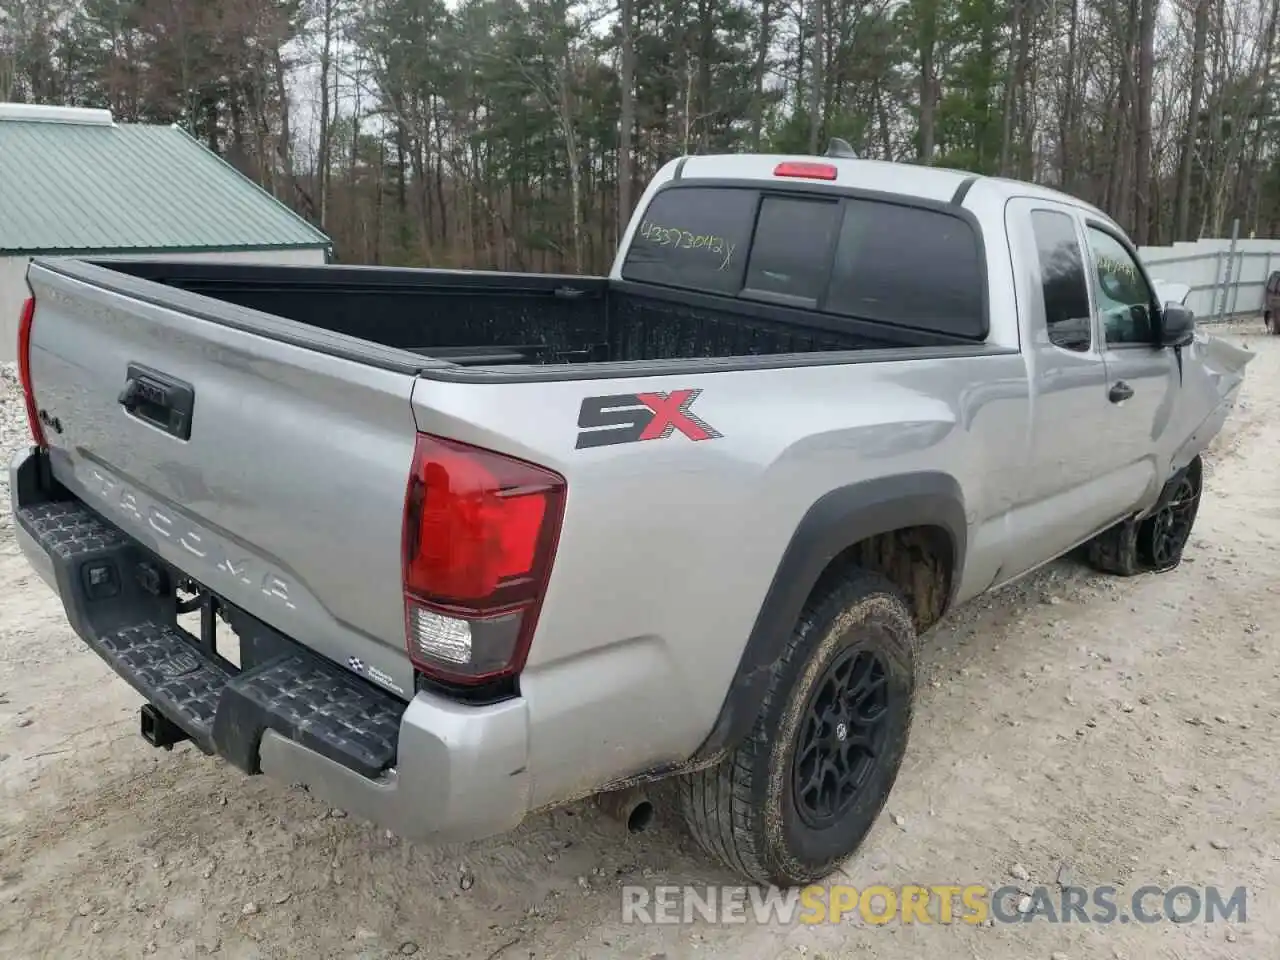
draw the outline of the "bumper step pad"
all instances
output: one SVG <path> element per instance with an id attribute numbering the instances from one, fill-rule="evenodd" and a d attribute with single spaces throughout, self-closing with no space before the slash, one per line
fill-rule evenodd
<path id="1" fill-rule="evenodd" d="M 68 618 L 83 640 L 126 680 L 206 752 L 219 754 L 246 772 L 259 773 L 258 756 L 262 735 L 269 728 L 367 777 L 376 777 L 395 763 L 400 721 L 406 705 L 297 643 L 287 653 L 235 674 L 175 625 L 166 625 L 158 615 L 163 605 L 139 585 L 134 574 L 140 562 L 155 560 L 120 530 L 77 501 L 26 506 L 17 512 L 18 523 L 50 555 Z"/>
<path id="2" fill-rule="evenodd" d="M 18 516 L 24 527 L 47 551 L 60 560 L 69 561 L 125 545 L 129 540 L 120 530 L 76 502 L 54 502 L 24 508 L 19 511 Z"/>
<path id="3" fill-rule="evenodd" d="M 215 752 L 211 737 L 214 718 L 219 702 L 230 678 L 227 672 L 192 643 L 184 639 L 176 628 L 145 623 L 101 637 L 96 644 L 90 643 L 116 672 L 127 679 L 170 719 L 184 730 L 205 752 Z"/>
<path id="4" fill-rule="evenodd" d="M 249 772 L 257 772 L 257 755 L 262 733 L 269 728 L 370 778 L 394 764 L 401 716 L 406 705 L 347 676 L 315 655 L 300 652 L 274 659 L 231 680 L 220 704 L 214 730 L 219 753 Z"/>

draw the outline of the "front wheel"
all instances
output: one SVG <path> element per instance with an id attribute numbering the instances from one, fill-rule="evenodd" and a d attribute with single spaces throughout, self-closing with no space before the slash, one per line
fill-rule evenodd
<path id="1" fill-rule="evenodd" d="M 1143 520 L 1138 530 L 1137 545 L 1142 561 L 1156 572 L 1171 570 L 1179 564 L 1197 516 L 1202 487 L 1203 469 L 1202 462 L 1198 456 L 1182 473 L 1175 477 L 1156 510 Z"/>
<path id="2" fill-rule="evenodd" d="M 737 872 L 757 882 L 791 886 L 820 880 L 857 849 L 888 797 L 905 752 L 911 720 L 917 638 L 911 614 L 897 589 L 882 576 L 853 568 L 810 600 L 772 673 L 771 685 L 749 736 L 718 765 L 680 778 L 681 807 L 691 833 L 705 850 Z"/>

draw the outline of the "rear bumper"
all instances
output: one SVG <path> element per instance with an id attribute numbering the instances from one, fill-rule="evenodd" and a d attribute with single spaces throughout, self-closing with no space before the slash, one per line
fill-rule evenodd
<path id="1" fill-rule="evenodd" d="M 488 706 L 470 706 L 419 691 L 408 705 L 290 639 L 274 637 L 270 656 L 238 672 L 173 624 L 172 569 L 78 500 L 52 495 L 42 455 L 26 450 L 10 466 L 10 486 L 17 540 L 30 565 L 59 594 L 72 626 L 87 645 L 203 751 L 221 756 L 249 774 L 263 773 L 289 784 L 304 784 L 315 796 L 414 840 L 468 840 L 500 833 L 517 826 L 527 813 L 531 791 L 528 768 L 529 719 L 526 702 L 519 698 Z"/>

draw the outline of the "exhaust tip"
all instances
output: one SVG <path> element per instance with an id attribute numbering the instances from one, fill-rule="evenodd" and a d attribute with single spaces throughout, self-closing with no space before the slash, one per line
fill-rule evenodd
<path id="1" fill-rule="evenodd" d="M 636 834 L 646 831 L 652 824 L 655 818 L 655 811 L 652 803 L 647 799 L 642 799 L 634 805 L 626 821 L 626 826 L 629 833 Z"/>
<path id="2" fill-rule="evenodd" d="M 653 803 L 649 796 L 640 789 L 631 788 L 615 791 L 611 791 L 598 795 L 597 801 L 601 809 L 612 818 L 623 825 L 629 833 L 636 834 L 646 831 L 655 821 L 656 811 Z"/>

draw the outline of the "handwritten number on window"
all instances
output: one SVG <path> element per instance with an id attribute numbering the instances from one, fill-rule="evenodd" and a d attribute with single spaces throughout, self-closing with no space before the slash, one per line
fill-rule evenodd
<path id="1" fill-rule="evenodd" d="M 655 245 L 675 249 L 705 252 L 721 256 L 722 259 L 718 269 L 722 271 L 729 268 L 737 245 L 730 243 L 723 237 L 709 234 L 699 234 L 677 227 L 666 227 L 648 220 L 643 220 L 637 235 L 644 240 Z"/>

